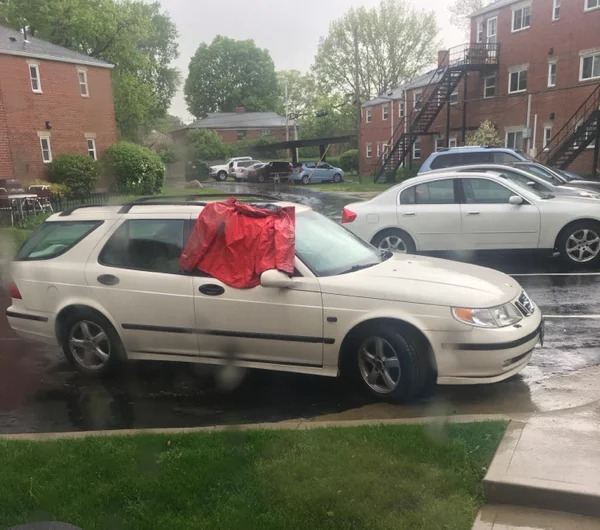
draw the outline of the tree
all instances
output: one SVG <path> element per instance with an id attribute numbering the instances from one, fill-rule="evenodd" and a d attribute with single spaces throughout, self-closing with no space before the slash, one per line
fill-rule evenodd
<path id="1" fill-rule="evenodd" d="M 491 0 L 454 0 L 453 4 L 449 6 L 449 9 L 452 14 L 450 19 L 452 23 L 463 30 L 467 36 L 470 34 L 470 16 L 472 13 L 490 3 Z"/>
<path id="2" fill-rule="evenodd" d="M 284 114 L 287 106 L 288 110 L 288 112 L 301 115 L 308 113 L 313 109 L 315 97 L 317 96 L 317 92 L 316 88 L 317 84 L 313 77 L 296 70 L 277 71 L 278 89 L 278 101 L 276 109 L 278 113 Z M 287 105 L 286 104 L 286 91 L 287 93 Z"/>
<path id="3" fill-rule="evenodd" d="M 209 161 L 227 158 L 229 154 L 229 147 L 224 143 L 219 135 L 216 131 L 204 129 L 192 129 L 187 134 L 187 139 L 191 150 L 190 154 L 193 159 L 207 160 Z"/>
<path id="4" fill-rule="evenodd" d="M 502 147 L 503 143 L 498 134 L 497 126 L 491 120 L 485 120 L 476 131 L 473 132 L 466 135 L 465 144 L 468 145 L 486 146 L 497 147 Z"/>
<path id="5" fill-rule="evenodd" d="M 0 0 L 0 20 L 17 30 L 27 25 L 30 34 L 87 55 L 114 64 L 113 81 L 116 120 L 122 137 L 136 140 L 153 128 L 156 121 L 164 117 L 177 88 L 178 82 L 178 72 L 169 63 L 178 56 L 177 31 L 169 16 L 162 11 L 159 3 L 145 3 L 140 0 L 43 0 Z"/>
<path id="6" fill-rule="evenodd" d="M 361 99 L 365 100 L 394 88 L 416 75 L 425 67 L 433 62 L 438 47 L 436 18 L 433 12 L 421 12 L 410 9 L 404 0 L 382 0 L 378 7 L 370 9 L 361 8 L 351 9 L 341 18 L 331 23 L 327 36 L 320 39 L 314 65 L 315 76 L 327 91 L 336 90 L 342 94 L 355 94 L 355 57 L 354 36 L 358 39 L 359 55 L 358 65 L 359 77 L 359 88 Z"/>
<path id="7" fill-rule="evenodd" d="M 185 83 L 184 92 L 189 111 L 198 118 L 205 116 L 211 112 L 232 112 L 236 107 L 243 106 L 249 111 L 274 111 L 277 105 L 278 87 L 273 60 L 267 50 L 257 48 L 252 40 L 239 41 L 219 35 L 213 39 L 211 44 L 201 43 L 190 62 L 188 76 Z"/>

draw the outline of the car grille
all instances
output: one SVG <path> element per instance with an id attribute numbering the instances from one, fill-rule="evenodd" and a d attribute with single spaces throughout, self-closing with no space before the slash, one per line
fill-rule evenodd
<path id="1" fill-rule="evenodd" d="M 526 317 L 531 315 L 535 312 L 535 307 L 532 301 L 526 292 L 522 290 L 522 292 L 515 304 L 521 313 Z"/>

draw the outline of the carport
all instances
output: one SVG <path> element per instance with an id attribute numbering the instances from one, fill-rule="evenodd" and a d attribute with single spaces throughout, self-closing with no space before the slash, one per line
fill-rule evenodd
<path id="1" fill-rule="evenodd" d="M 327 137 L 319 138 L 298 140 L 294 140 L 272 143 L 253 147 L 256 151 L 267 150 L 289 149 L 291 152 L 292 164 L 295 166 L 298 162 L 298 153 L 297 149 L 301 147 L 311 147 L 318 146 L 319 150 L 320 160 L 325 161 L 327 151 L 331 145 L 335 144 L 348 143 L 355 139 L 355 135 L 349 135 L 345 136 Z"/>

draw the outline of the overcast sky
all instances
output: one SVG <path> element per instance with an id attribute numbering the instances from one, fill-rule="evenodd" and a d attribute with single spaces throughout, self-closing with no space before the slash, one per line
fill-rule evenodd
<path id="1" fill-rule="evenodd" d="M 296 69 L 304 72 L 310 68 L 316 52 L 319 38 L 327 34 L 330 22 L 341 17 L 349 8 L 363 6 L 369 8 L 379 4 L 379 0 L 159 0 L 177 26 L 179 33 L 180 56 L 175 65 L 181 73 L 183 83 L 187 75 L 187 70 L 190 59 L 201 42 L 209 43 L 218 34 L 237 39 L 253 39 L 258 47 L 267 49 L 273 58 L 276 70 Z M 450 0 L 407 0 L 415 9 L 435 10 L 440 31 L 440 36 L 445 48 L 462 43 L 464 39 L 463 33 L 449 23 L 450 14 L 447 8 Z M 187 121 L 191 120 L 181 88 L 173 101 L 170 112 Z"/>

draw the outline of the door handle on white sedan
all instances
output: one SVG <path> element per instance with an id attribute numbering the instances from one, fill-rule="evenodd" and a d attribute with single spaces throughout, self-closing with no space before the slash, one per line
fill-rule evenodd
<path id="1" fill-rule="evenodd" d="M 469 215 L 479 215 L 480 213 L 480 211 L 470 211 L 466 213 Z"/>
<path id="2" fill-rule="evenodd" d="M 199 292 L 206 295 L 211 296 L 218 296 L 224 294 L 225 290 L 222 286 L 214 284 L 204 284 L 199 287 Z"/>
<path id="3" fill-rule="evenodd" d="M 407 212 L 402 214 L 404 216 L 414 216 L 416 215 L 415 212 Z"/>

